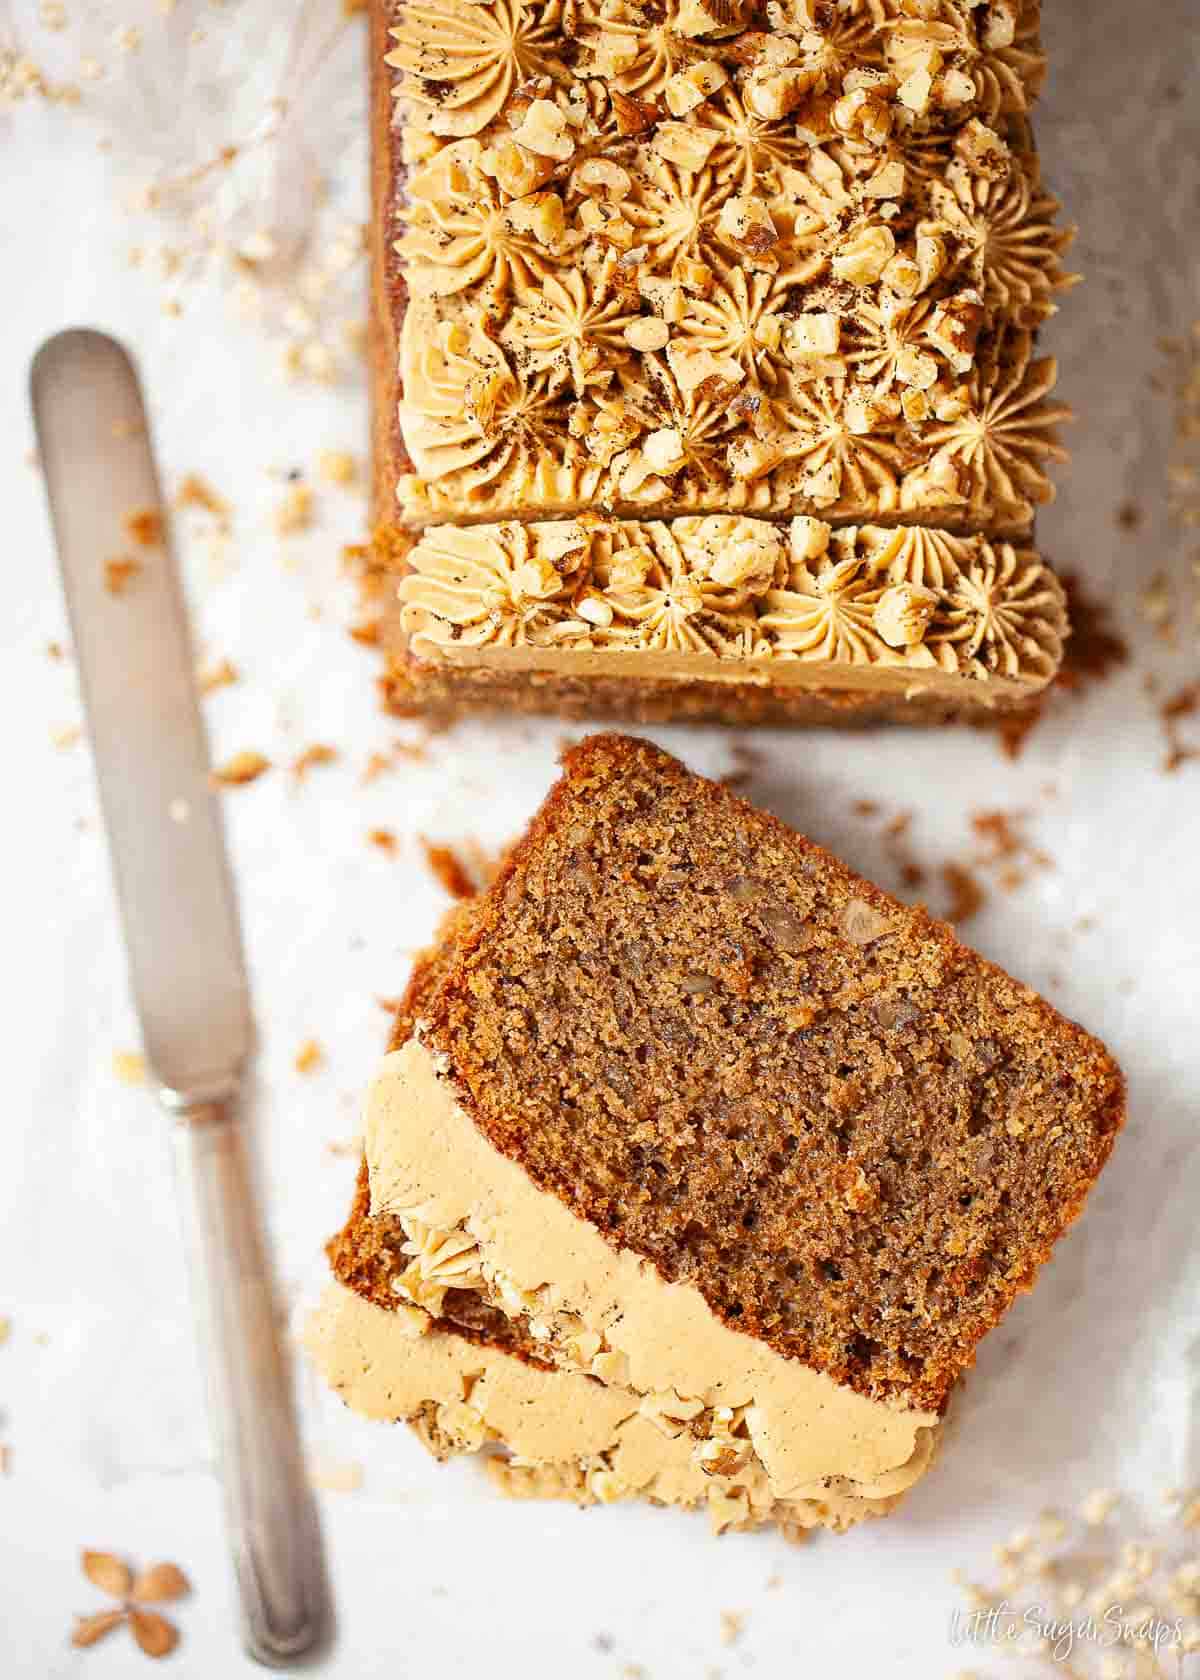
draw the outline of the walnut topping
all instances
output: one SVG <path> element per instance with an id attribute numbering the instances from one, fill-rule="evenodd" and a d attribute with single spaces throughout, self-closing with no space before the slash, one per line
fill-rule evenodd
<path id="1" fill-rule="evenodd" d="M 1041 368 L 1012 336 L 1035 328 L 1052 310 L 1068 236 L 1039 182 L 1024 120 L 1042 75 L 1034 7 L 960 0 L 772 0 L 752 20 L 742 0 L 674 0 L 660 21 L 632 13 L 623 0 L 580 0 L 568 10 L 507 0 L 427 0 L 400 13 L 393 36 L 408 191 L 397 242 L 409 292 L 402 328 L 400 428 L 413 468 L 400 485 L 401 504 L 420 526 L 445 518 L 666 501 L 699 512 L 739 503 L 764 514 L 829 513 L 840 521 L 951 508 L 965 527 L 1019 532 L 1049 490 L 1044 469 L 1058 454 Z M 678 431 L 687 464 L 664 476 L 644 453 L 646 435 Z M 989 364 L 998 359 L 1013 375 L 999 416 Z"/>
<path id="2" fill-rule="evenodd" d="M 1061 656 L 1065 617 L 1061 590 L 1033 555 L 917 528 L 838 527 L 804 515 L 793 520 L 787 544 L 775 525 L 735 514 L 659 522 L 574 521 L 431 529 L 409 554 L 411 573 L 401 581 L 402 621 L 418 657 L 436 659 L 440 646 L 524 645 L 566 651 L 665 647 L 727 658 L 906 668 L 915 683 L 926 675 L 985 679 L 993 673 L 1037 687 L 1051 677 Z M 678 426 L 642 431 L 635 446 L 618 417 L 613 469 L 629 496 L 673 479 L 688 464 L 687 440 Z M 730 465 L 748 483 L 756 482 L 781 447 L 777 439 L 749 440 Z"/>
<path id="3" fill-rule="evenodd" d="M 650 144 L 652 150 L 659 156 L 680 168 L 695 173 L 705 166 L 719 140 L 719 134 L 716 130 L 699 128 L 693 125 L 676 121 L 666 121 L 658 125 Z"/>
<path id="4" fill-rule="evenodd" d="M 625 328 L 624 336 L 627 343 L 635 350 L 646 352 L 661 349 L 667 344 L 670 334 L 666 322 L 655 317 L 640 317 Z"/>
<path id="5" fill-rule="evenodd" d="M 702 104 L 728 81 L 728 72 L 716 61 L 700 61 L 677 73 L 667 81 L 664 91 L 666 102 L 673 116 L 682 117 Z"/>
<path id="6" fill-rule="evenodd" d="M 575 143 L 568 129 L 565 116 L 557 105 L 546 99 L 535 99 L 531 103 L 513 137 L 517 144 L 538 155 L 561 161 L 569 161 L 575 150 Z"/>

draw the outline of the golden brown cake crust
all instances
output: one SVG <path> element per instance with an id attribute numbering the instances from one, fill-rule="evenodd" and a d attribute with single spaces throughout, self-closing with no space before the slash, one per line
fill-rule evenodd
<path id="1" fill-rule="evenodd" d="M 925 915 L 902 906 L 780 823 L 641 740 L 599 735 L 567 753 L 564 774 L 447 957 L 447 974 L 421 1005 L 429 1048 L 450 1056 L 456 1092 L 487 1140 L 613 1241 L 650 1259 L 668 1279 L 692 1282 L 724 1321 L 870 1395 L 940 1409 L 981 1338 L 1033 1276 L 1080 1209 L 1124 1119 L 1123 1079 L 1104 1047 Z"/>

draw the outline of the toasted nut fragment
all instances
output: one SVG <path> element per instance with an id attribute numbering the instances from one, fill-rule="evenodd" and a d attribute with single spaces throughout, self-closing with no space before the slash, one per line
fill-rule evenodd
<path id="1" fill-rule="evenodd" d="M 888 646 L 895 648 L 912 646 L 921 642 L 936 609 L 938 597 L 934 592 L 913 583 L 900 583 L 886 590 L 876 605 L 873 616 L 874 627 Z"/>
<path id="2" fill-rule="evenodd" d="M 539 156 L 510 138 L 482 152 L 480 166 L 483 173 L 495 179 L 500 189 L 516 199 L 537 190 L 554 174 L 553 159 Z"/>
<path id="3" fill-rule="evenodd" d="M 918 114 L 924 114 L 928 109 L 931 99 L 933 87 L 933 77 L 928 67 L 922 67 L 915 70 L 900 85 L 897 91 L 897 99 L 910 110 Z"/>
<path id="4" fill-rule="evenodd" d="M 933 313 L 927 331 L 930 341 L 945 354 L 957 372 L 967 372 L 973 363 L 976 344 L 983 320 L 982 301 L 975 292 L 961 292 L 939 304 Z"/>
<path id="5" fill-rule="evenodd" d="M 718 231 L 725 237 L 755 255 L 763 254 L 778 242 L 779 236 L 766 201 L 748 194 L 734 194 L 723 204 L 718 220 Z"/>
<path id="6" fill-rule="evenodd" d="M 562 201 L 554 191 L 545 190 L 516 201 L 507 210 L 513 226 L 519 230 L 528 232 L 542 244 L 548 246 L 556 244 L 562 237 L 565 230 L 565 218 Z"/>
<path id="7" fill-rule="evenodd" d="M 938 363 L 933 356 L 917 350 L 914 346 L 905 345 L 896 353 L 896 377 L 902 383 L 915 387 L 920 390 L 928 390 L 936 381 L 938 374 Z"/>
<path id="8" fill-rule="evenodd" d="M 637 98 L 612 88 L 610 95 L 619 134 L 624 137 L 643 132 L 658 122 L 661 112 L 655 103 Z"/>
<path id="9" fill-rule="evenodd" d="M 700 61 L 678 72 L 667 81 L 664 92 L 668 107 L 674 116 L 680 117 L 699 106 L 728 81 L 728 74 L 722 65 L 712 61 Z"/>
<path id="10" fill-rule="evenodd" d="M 656 317 L 641 317 L 625 328 L 623 336 L 632 349 L 641 352 L 654 351 L 665 347 L 669 339 L 669 329 L 666 322 Z"/>
<path id="11" fill-rule="evenodd" d="M 864 196 L 885 199 L 899 199 L 903 197 L 905 186 L 905 166 L 898 158 L 884 163 L 868 178 L 863 187 Z"/>
<path id="12" fill-rule="evenodd" d="M 673 344 L 668 347 L 667 358 L 682 393 L 686 395 L 700 390 L 701 386 L 708 386 L 714 396 L 723 384 L 739 385 L 745 376 L 741 363 L 732 357 L 719 357 L 708 351 L 682 351 Z"/>
<path id="13" fill-rule="evenodd" d="M 683 289 L 679 282 L 654 276 L 638 275 L 638 291 L 648 300 L 655 313 L 664 321 L 673 325 L 681 322 L 686 314 Z"/>
<path id="14" fill-rule="evenodd" d="M 673 267 L 673 274 L 685 290 L 700 296 L 708 296 L 714 284 L 713 270 L 705 263 L 686 257 L 677 259 Z"/>
<path id="15" fill-rule="evenodd" d="M 569 132 L 565 116 L 553 102 L 543 99 L 534 99 L 514 135 L 516 141 L 538 155 L 551 157 L 561 161 L 569 160 L 574 153 L 575 143 Z"/>
<path id="16" fill-rule="evenodd" d="M 594 73 L 599 77 L 615 77 L 631 69 L 637 63 L 640 49 L 636 38 L 606 31 L 598 37 L 592 48 Z M 613 102 L 616 107 L 616 97 L 614 93 Z"/>
<path id="17" fill-rule="evenodd" d="M 729 467 L 737 479 L 752 482 L 766 475 L 784 459 L 784 449 L 778 437 L 770 438 L 746 437 L 731 444 L 728 453 Z"/>
<path id="18" fill-rule="evenodd" d="M 689 172 L 698 172 L 706 164 L 719 138 L 717 131 L 674 121 L 665 121 L 659 125 L 650 144 L 653 151 L 667 161 Z"/>
<path id="19" fill-rule="evenodd" d="M 1001 179 L 1007 174 L 1011 163 L 1011 153 L 1005 141 L 977 118 L 972 118 L 958 131 L 954 146 L 955 153 L 975 173 L 987 179 Z"/>
<path id="20" fill-rule="evenodd" d="M 854 944 L 867 945 L 893 931 L 891 919 L 878 911 L 864 899 L 854 898 L 847 902 L 842 913 L 841 920 L 844 933 Z"/>
<path id="21" fill-rule="evenodd" d="M 643 456 L 651 470 L 659 474 L 670 474 L 679 470 L 685 463 L 686 459 L 679 432 L 673 428 L 663 428 L 649 434 L 643 442 Z"/>
<path id="22" fill-rule="evenodd" d="M 680 0 L 673 26 L 679 34 L 689 37 L 716 36 L 736 34 L 742 26 L 744 8 L 734 0 Z"/>
<path id="23" fill-rule="evenodd" d="M 811 560 L 818 559 L 827 552 L 831 534 L 831 526 L 810 516 L 795 516 L 792 521 L 790 531 L 790 551 L 793 562 L 803 565 Z"/>
<path id="24" fill-rule="evenodd" d="M 781 69 L 760 69 L 752 72 L 744 84 L 743 97 L 746 106 L 754 116 L 764 121 L 778 121 L 799 106 L 813 85 L 813 73 L 799 66 L 786 66 Z"/>
<path id="25" fill-rule="evenodd" d="M 632 191 L 632 179 L 627 170 L 610 160 L 599 158 L 592 158 L 579 165 L 573 173 L 572 183 L 581 191 L 611 198 L 615 201 L 627 199 Z"/>
<path id="26" fill-rule="evenodd" d="M 833 259 L 832 268 L 836 277 L 858 286 L 866 286 L 878 281 L 895 250 L 895 241 L 890 229 L 880 224 L 870 224 L 859 229 Z"/>

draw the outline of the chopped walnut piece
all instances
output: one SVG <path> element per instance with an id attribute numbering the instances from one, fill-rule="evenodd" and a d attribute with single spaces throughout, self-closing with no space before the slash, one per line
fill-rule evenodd
<path id="1" fill-rule="evenodd" d="M 643 132 L 657 122 L 661 114 L 658 106 L 652 102 L 634 97 L 612 88 L 610 95 L 619 134 L 626 137 Z"/>
<path id="2" fill-rule="evenodd" d="M 576 167 L 571 182 L 580 190 L 609 198 L 615 202 L 627 199 L 632 191 L 632 178 L 627 170 L 609 159 L 591 158 Z"/>
<path id="3" fill-rule="evenodd" d="M 141 562 L 129 556 L 118 556 L 107 559 L 104 563 L 105 585 L 109 593 L 118 597 L 124 593 L 142 570 Z"/>
<path id="4" fill-rule="evenodd" d="M 213 769 L 210 774 L 210 781 L 217 787 L 241 786 L 254 781 L 271 767 L 271 760 L 256 751 L 244 750 L 236 753 L 223 764 Z"/>
<path id="5" fill-rule="evenodd" d="M 566 226 L 563 204 L 556 192 L 546 190 L 537 192 L 516 201 L 509 207 L 507 214 L 514 228 L 531 234 L 543 245 L 552 246 L 562 239 Z"/>
<path id="6" fill-rule="evenodd" d="M 718 231 L 752 255 L 762 255 L 778 242 L 779 236 L 767 204 L 763 199 L 747 194 L 734 194 L 724 202 L 718 218 Z"/>
<path id="7" fill-rule="evenodd" d="M 553 158 L 541 156 L 512 139 L 504 139 L 482 153 L 479 164 L 482 172 L 495 180 L 502 191 L 514 198 L 520 198 L 539 189 L 553 176 L 555 165 Z"/>
<path id="8" fill-rule="evenodd" d="M 700 128 L 678 121 L 667 121 L 659 124 L 650 145 L 652 151 L 677 167 L 695 173 L 705 166 L 720 136 L 717 130 Z"/>
<path id="9" fill-rule="evenodd" d="M 525 113 L 521 123 L 512 136 L 517 143 L 533 153 L 561 161 L 568 161 L 575 152 L 575 143 L 568 129 L 566 118 L 561 110 L 550 100 L 534 99 Z"/>
<path id="10" fill-rule="evenodd" d="M 746 106 L 754 116 L 763 121 L 779 121 L 799 106 L 812 87 L 812 74 L 799 66 L 786 66 L 782 68 L 762 69 L 752 72 L 744 84 L 743 95 Z"/>
<path id="11" fill-rule="evenodd" d="M 876 604 L 873 615 L 874 627 L 889 647 L 898 648 L 915 645 L 921 642 L 937 607 L 938 597 L 935 592 L 914 583 L 900 583 L 887 588 Z"/>
<path id="12" fill-rule="evenodd" d="M 846 937 L 857 945 L 868 945 L 892 931 L 892 922 L 887 916 L 876 910 L 864 900 L 855 898 L 850 900 L 844 908 L 841 920 Z"/>
<path id="13" fill-rule="evenodd" d="M 877 282 L 895 251 L 895 239 L 890 229 L 881 224 L 871 224 L 860 229 L 847 241 L 833 258 L 832 268 L 836 277 L 857 286 L 865 286 Z"/>
<path id="14" fill-rule="evenodd" d="M 728 74 L 724 67 L 714 61 L 699 61 L 669 77 L 664 89 L 666 102 L 673 116 L 682 117 L 703 103 L 728 81 Z"/>

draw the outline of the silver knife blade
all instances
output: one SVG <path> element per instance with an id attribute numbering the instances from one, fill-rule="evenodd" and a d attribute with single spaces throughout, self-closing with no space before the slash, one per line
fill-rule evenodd
<path id="1" fill-rule="evenodd" d="M 130 554 L 129 515 L 163 505 L 138 377 L 130 357 L 116 341 L 96 331 L 75 328 L 48 340 L 34 359 L 31 380 L 34 419 L 74 643 L 145 1053 L 166 1100 L 192 1101 L 235 1084 L 252 1047 L 252 1023 L 238 920 L 198 699 L 186 612 L 163 513 L 163 544 L 135 551 L 142 567 L 118 594 L 110 588 L 105 561 Z"/>

